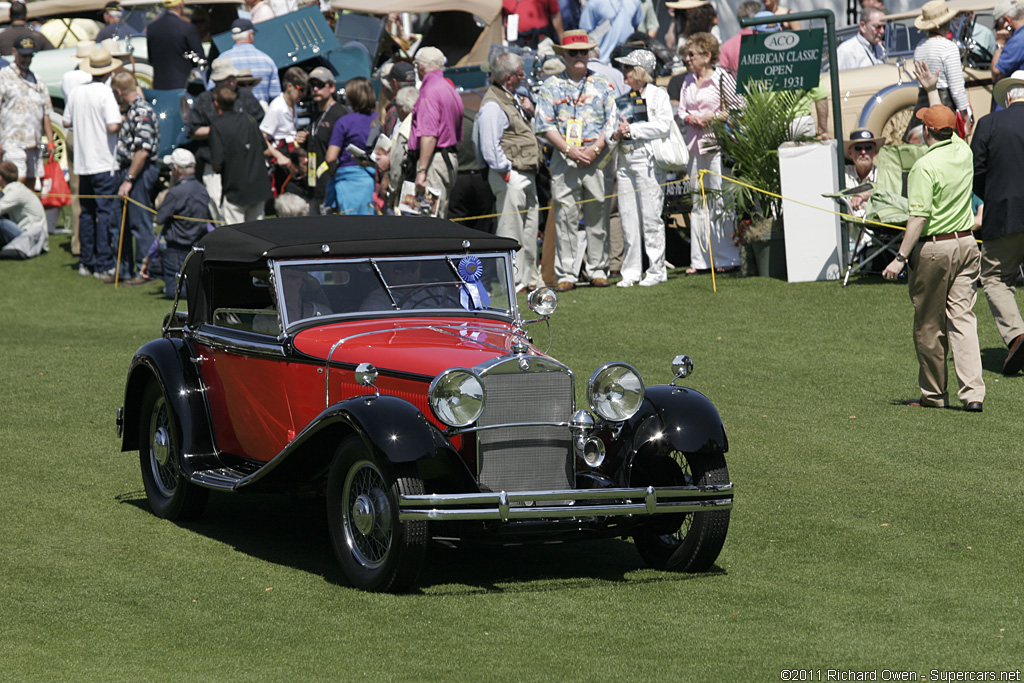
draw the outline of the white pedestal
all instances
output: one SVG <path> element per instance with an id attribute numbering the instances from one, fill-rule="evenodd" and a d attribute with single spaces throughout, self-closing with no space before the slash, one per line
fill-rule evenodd
<path id="1" fill-rule="evenodd" d="M 831 140 L 826 142 L 800 143 L 786 143 L 778 149 L 782 194 L 785 198 L 782 203 L 784 221 L 788 282 L 801 282 L 839 279 L 841 274 L 841 225 L 838 214 L 824 212 L 811 207 L 819 207 L 834 212 L 837 207 L 834 199 L 822 197 L 823 193 L 838 193 L 838 181 L 837 142 Z"/>

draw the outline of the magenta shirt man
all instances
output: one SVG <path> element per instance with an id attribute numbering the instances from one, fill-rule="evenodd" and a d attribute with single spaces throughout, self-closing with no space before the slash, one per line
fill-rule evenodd
<path id="1" fill-rule="evenodd" d="M 442 149 L 456 146 L 462 138 L 463 104 L 453 85 L 445 79 L 442 69 L 427 73 L 423 78 L 419 95 L 413 110 L 413 118 L 409 142 L 410 149 L 419 149 L 419 137 L 424 136 L 437 137 L 437 148 Z"/>
<path id="2" fill-rule="evenodd" d="M 741 36 L 750 35 L 755 31 L 751 26 L 740 30 L 739 32 L 724 42 L 720 47 L 718 64 L 724 69 L 728 70 L 733 76 L 737 75 L 739 60 Z"/>

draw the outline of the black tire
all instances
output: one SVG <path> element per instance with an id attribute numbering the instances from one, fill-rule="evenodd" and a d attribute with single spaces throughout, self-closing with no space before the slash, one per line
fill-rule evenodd
<path id="1" fill-rule="evenodd" d="M 139 433 L 140 464 L 144 486 L 149 504 L 153 513 L 162 518 L 179 521 L 194 519 L 202 514 L 209 495 L 209 491 L 190 482 L 180 471 L 180 443 L 174 413 L 161 387 L 154 381 L 147 386 L 142 399 L 140 416 Z"/>
<path id="2" fill-rule="evenodd" d="M 633 535 L 634 542 L 641 556 L 648 565 L 656 569 L 689 572 L 704 572 L 713 566 L 725 542 L 731 510 L 715 510 L 707 512 L 688 513 L 656 516 Z M 717 450 L 688 454 L 667 448 L 646 454 L 635 463 L 631 482 L 633 486 L 707 485 L 730 483 L 724 454 Z"/>
<path id="3" fill-rule="evenodd" d="M 424 486 L 412 464 L 393 466 L 376 458 L 356 435 L 346 438 L 338 447 L 328 476 L 327 499 L 327 513 L 332 544 L 344 574 L 352 586 L 367 591 L 401 593 L 414 587 L 424 560 L 428 537 L 426 521 L 398 522 L 399 495 L 423 494 Z"/>

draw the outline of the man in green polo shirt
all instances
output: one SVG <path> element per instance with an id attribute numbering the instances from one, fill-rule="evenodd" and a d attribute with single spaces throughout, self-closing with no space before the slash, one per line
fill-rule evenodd
<path id="1" fill-rule="evenodd" d="M 908 177 L 909 218 L 899 254 L 882 272 L 885 279 L 894 280 L 910 262 L 909 293 L 915 310 L 914 339 L 920 367 L 919 378 L 921 397 L 908 403 L 929 407 L 948 407 L 946 352 L 951 350 L 959 386 L 958 396 L 968 412 L 981 412 L 985 395 L 976 319 L 973 310 L 980 271 L 980 251 L 971 231 L 975 221 L 971 208 L 973 157 L 968 144 L 954 134 L 955 115 L 947 106 L 936 105 L 918 110 L 915 116 L 923 122 L 928 150 L 913 166 Z"/>

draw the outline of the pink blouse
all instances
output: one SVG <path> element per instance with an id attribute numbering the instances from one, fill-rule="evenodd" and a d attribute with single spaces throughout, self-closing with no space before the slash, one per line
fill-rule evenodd
<path id="1" fill-rule="evenodd" d="M 724 71 L 716 68 L 709 80 L 702 84 L 698 84 L 696 75 L 692 73 L 687 74 L 680 95 L 678 114 L 679 122 L 685 122 L 687 116 L 701 114 L 709 116 L 722 109 L 721 100 L 724 95 L 727 109 L 742 105 L 742 99 L 736 92 L 735 80 Z M 710 126 L 704 127 L 683 123 L 684 138 L 691 156 L 710 150 L 701 150 L 700 141 L 706 137 L 705 148 L 713 146 Z"/>

